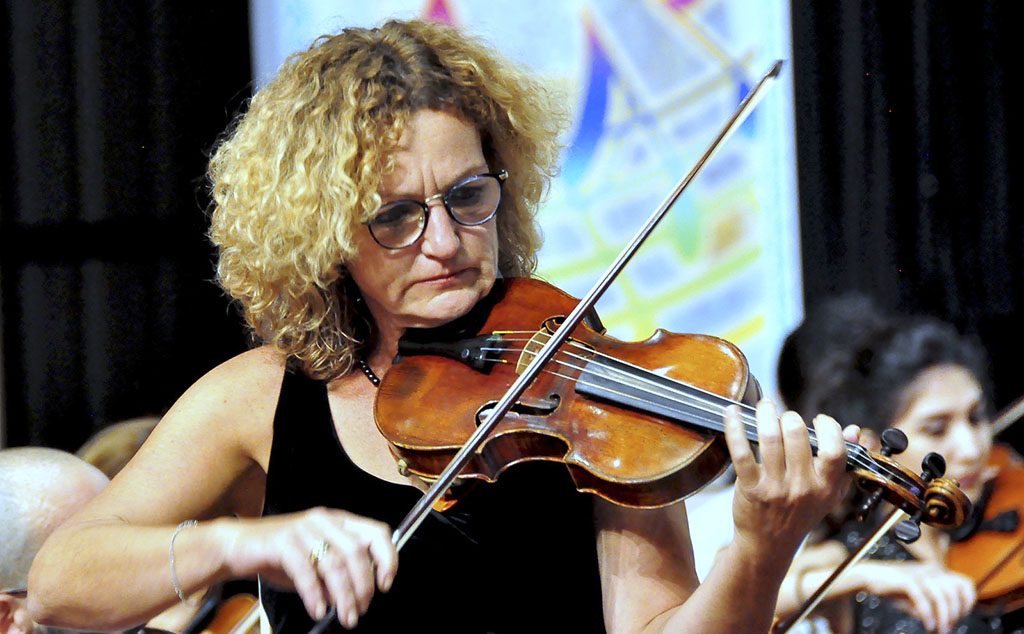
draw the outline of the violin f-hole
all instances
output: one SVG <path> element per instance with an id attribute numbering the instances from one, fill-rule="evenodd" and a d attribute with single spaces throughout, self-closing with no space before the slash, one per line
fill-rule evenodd
<path id="1" fill-rule="evenodd" d="M 509 412 L 524 416 L 548 416 L 555 412 L 559 405 L 561 400 L 559 395 L 555 393 L 546 398 L 537 399 L 533 399 L 529 402 L 518 401 L 511 406 Z M 476 424 L 478 427 L 484 423 L 490 415 L 498 401 L 490 401 L 481 407 L 478 411 L 476 417 Z"/>

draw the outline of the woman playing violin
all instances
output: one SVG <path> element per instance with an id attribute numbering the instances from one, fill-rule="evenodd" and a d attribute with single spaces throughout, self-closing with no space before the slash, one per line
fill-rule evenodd
<path id="1" fill-rule="evenodd" d="M 393 632 L 409 626 L 450 631 L 766 632 L 779 586 L 798 544 L 845 487 L 845 441 L 857 439 L 825 416 L 813 421 L 821 448 L 812 457 L 806 424 L 792 412 L 779 416 L 768 402 L 757 407 L 761 462 L 756 462 L 736 415 L 728 414 L 726 437 L 738 477 L 734 517 L 736 537 L 702 585 L 697 584 L 684 504 L 649 510 L 627 509 L 575 491 L 562 465 L 536 463 L 511 467 L 499 482 L 473 488 L 449 511 L 432 513 L 398 556 L 390 531 L 418 498 L 425 483 L 401 473 L 372 416 L 378 378 L 386 373 L 406 329 L 440 326 L 466 313 L 486 296 L 497 278 L 531 274 L 540 237 L 532 216 L 556 167 L 558 131 L 565 118 L 552 95 L 477 42 L 444 25 L 391 21 L 375 30 L 347 29 L 292 57 L 259 93 L 213 157 L 210 168 L 214 200 L 211 236 L 219 249 L 218 280 L 242 308 L 260 345 L 212 370 L 178 399 L 137 455 L 100 497 L 55 533 L 34 563 L 29 592 L 32 611 L 41 622 L 113 629 L 141 621 L 199 589 L 224 578 L 261 578 L 263 604 L 275 633 L 304 632 L 333 605 L 344 628 Z"/>
<path id="2" fill-rule="evenodd" d="M 962 491 L 978 504 L 991 473 L 988 464 L 993 441 L 983 352 L 974 341 L 962 336 L 951 326 L 926 317 L 900 318 L 882 316 L 869 304 L 842 297 L 832 302 L 841 311 L 821 306 L 787 341 L 783 358 L 796 359 L 798 343 L 814 338 L 809 334 L 826 325 L 814 322 L 827 317 L 834 332 L 858 333 L 860 337 L 826 343 L 833 349 L 814 368 L 804 367 L 805 384 L 801 393 L 789 395 L 798 409 L 814 408 L 879 433 L 891 427 L 904 431 L 910 443 L 907 449 L 893 458 L 909 467 L 919 466 L 927 452 L 937 452 L 947 460 L 946 476 L 959 481 Z M 868 558 L 851 567 L 826 595 L 826 600 L 849 596 L 853 601 L 832 606 L 832 626 L 835 631 L 870 632 L 1004 632 L 1000 619 L 971 614 L 977 597 L 971 579 L 945 567 L 952 533 L 925 526 L 919 539 L 906 545 L 886 535 Z M 800 552 L 780 593 L 779 613 L 784 615 L 794 610 L 845 558 L 848 550 L 856 549 L 873 531 L 873 526 L 851 519 L 860 503 L 856 498 L 841 509 L 838 523 L 819 529 L 827 539 Z M 857 322 L 850 328 L 835 328 L 837 319 Z"/>

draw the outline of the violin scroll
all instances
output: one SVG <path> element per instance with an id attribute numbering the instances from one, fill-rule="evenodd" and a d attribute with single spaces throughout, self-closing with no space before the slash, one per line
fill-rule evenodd
<path id="1" fill-rule="evenodd" d="M 939 528 L 950 529 L 960 526 L 970 514 L 971 503 L 968 497 L 959 489 L 956 481 L 941 477 L 945 471 L 945 461 L 939 454 L 929 453 L 922 462 L 922 472 L 920 476 L 908 470 L 889 456 L 906 448 L 905 437 L 899 430 L 891 429 L 883 433 L 883 448 L 879 454 L 870 454 L 870 459 L 859 458 L 855 460 L 858 467 L 853 470 L 858 486 L 867 493 L 866 500 L 857 513 L 861 520 L 872 511 L 879 501 L 884 500 L 906 513 L 911 518 L 900 523 L 895 532 L 897 538 L 908 543 L 913 541 L 920 535 L 919 522 Z M 856 447 L 857 452 L 863 448 Z"/>
<path id="2" fill-rule="evenodd" d="M 946 478 L 936 478 L 931 481 L 925 494 L 924 514 L 930 519 L 925 523 L 945 528 L 954 528 L 963 524 L 970 512 L 971 506 L 970 500 L 959 488 L 958 483 L 954 480 Z"/>
<path id="3" fill-rule="evenodd" d="M 897 524 L 894 531 L 896 538 L 906 543 L 911 543 L 921 536 L 919 524 L 925 514 L 929 517 L 929 524 L 944 528 L 954 528 L 962 525 L 970 511 L 970 501 L 960 490 L 956 481 L 940 477 L 945 473 L 946 464 L 943 456 L 933 452 L 926 455 L 922 462 L 922 478 L 928 485 L 924 498 L 924 504 L 912 517 Z"/>
<path id="4" fill-rule="evenodd" d="M 971 501 L 959 488 L 955 480 L 941 477 L 945 472 L 945 461 L 939 454 L 929 453 L 922 462 L 922 472 L 919 477 L 889 457 L 892 453 L 897 453 L 906 448 L 905 435 L 893 428 L 883 433 L 883 448 L 880 454 L 873 455 L 868 467 L 856 469 L 854 474 L 860 488 L 868 493 L 866 502 L 858 509 L 858 514 L 862 519 L 883 499 L 905 512 L 911 517 L 896 525 L 895 536 L 906 543 L 914 542 L 920 535 L 919 523 L 923 522 L 936 528 L 951 529 L 962 525 L 970 513 Z M 872 466 L 882 467 L 876 471 Z"/>

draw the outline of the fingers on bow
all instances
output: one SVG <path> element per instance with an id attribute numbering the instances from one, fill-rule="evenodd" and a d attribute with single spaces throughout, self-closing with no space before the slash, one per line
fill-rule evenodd
<path id="1" fill-rule="evenodd" d="M 389 527 L 383 523 L 338 512 L 318 509 L 310 512 L 310 523 L 294 537 L 290 551 L 284 558 L 284 566 L 308 612 L 315 619 L 322 619 L 330 605 L 336 606 L 339 621 L 348 628 L 354 627 L 359 615 L 365 613 L 376 589 L 387 591 L 390 587 L 397 569 L 397 553 L 391 542 Z"/>

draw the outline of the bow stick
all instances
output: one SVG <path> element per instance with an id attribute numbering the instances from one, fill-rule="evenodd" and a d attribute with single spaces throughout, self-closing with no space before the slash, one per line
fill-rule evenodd
<path id="1" fill-rule="evenodd" d="M 991 424 L 993 436 L 997 435 L 1012 425 L 1024 415 L 1024 395 L 1022 395 L 993 419 Z"/>

